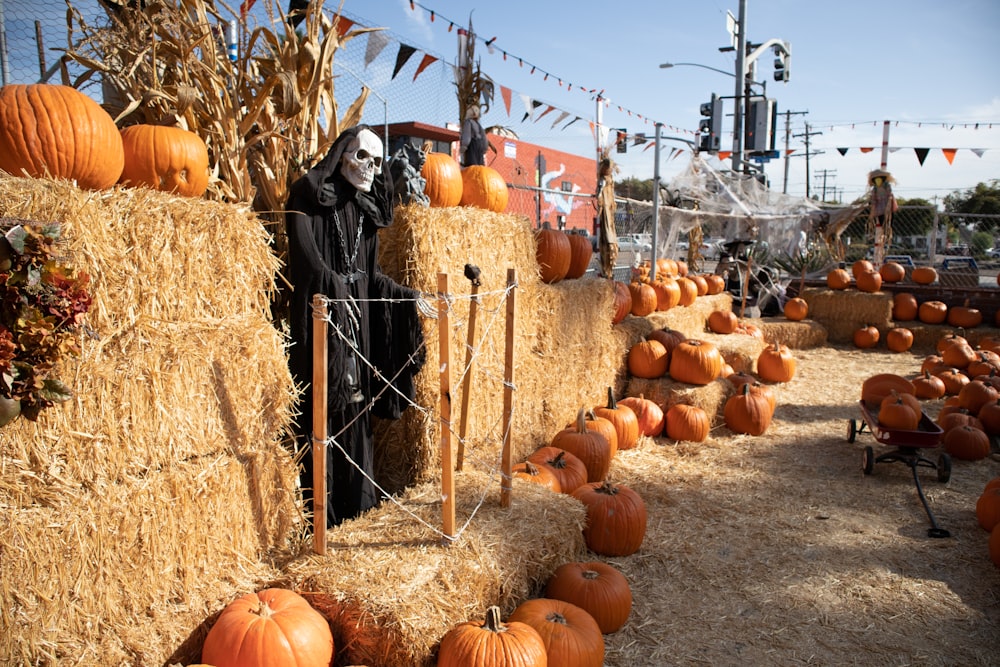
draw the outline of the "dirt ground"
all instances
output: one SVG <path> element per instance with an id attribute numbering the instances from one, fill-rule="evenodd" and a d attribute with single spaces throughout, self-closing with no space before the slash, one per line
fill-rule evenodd
<path id="1" fill-rule="evenodd" d="M 986 533 L 976 524 L 974 505 L 987 480 L 1000 474 L 1000 454 L 979 462 L 954 461 L 950 481 L 942 484 L 933 469 L 917 468 L 930 515 L 921 503 L 911 468 L 903 462 L 877 463 L 871 476 L 862 474 L 864 446 L 873 446 L 876 456 L 892 450 L 864 430 L 849 444 L 848 421 L 863 422 L 858 402 L 862 380 L 878 372 L 915 375 L 923 356 L 838 347 L 795 351 L 800 370 L 788 385 L 775 385 L 779 402 L 773 425 L 763 437 L 734 436 L 722 425 L 702 444 L 644 438 L 638 448 L 618 454 L 609 477 L 638 491 L 648 503 L 648 529 L 642 549 L 630 557 L 605 559 L 620 568 L 633 585 L 633 612 L 624 629 L 606 637 L 606 667 L 686 665 L 1000 665 L 1000 571 L 988 558 Z M 931 516 L 951 537 L 930 538 Z M 940 408 L 940 401 L 926 404 L 925 411 L 932 418 Z"/>

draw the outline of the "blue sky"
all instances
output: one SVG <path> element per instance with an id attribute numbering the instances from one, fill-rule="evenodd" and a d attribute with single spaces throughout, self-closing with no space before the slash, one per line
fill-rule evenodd
<path id="1" fill-rule="evenodd" d="M 790 82 L 772 81 L 773 57 L 769 52 L 758 60 L 757 81 L 767 81 L 767 96 L 777 99 L 779 147 L 784 155 L 785 111 L 800 112 L 791 116 L 791 135 L 803 135 L 809 122 L 811 195 L 823 195 L 824 177 L 828 196 L 850 200 L 865 193 L 867 171 L 880 167 L 884 120 L 890 121 L 887 167 L 895 175 L 897 196 L 936 198 L 1000 177 L 1000 74 L 997 70 L 1000 3 L 995 0 L 956 0 L 946 3 L 925 0 L 819 3 L 800 0 L 748 0 L 746 22 L 748 40 L 759 43 L 776 38 L 791 44 Z M 445 0 L 356 2 L 345 0 L 343 10 L 366 25 L 385 27 L 394 38 L 453 63 L 457 53 L 456 28 L 470 24 L 483 40 L 495 38 L 492 55 L 481 41 L 476 49 L 482 70 L 502 86 L 593 121 L 598 105 L 589 89 L 603 90 L 607 101 L 603 114 L 604 125 L 653 136 L 656 121 L 663 123 L 663 135 L 691 139 L 700 118 L 697 108 L 713 94 L 734 95 L 734 77 L 694 66 L 659 69 L 662 62 L 691 62 L 734 73 L 736 55 L 718 50 L 730 44 L 726 13 L 739 14 L 738 0 L 624 1 L 583 8 L 582 4 L 516 0 L 486 3 Z M 522 139 L 585 155 L 596 151 L 588 123 L 551 127 L 548 121 L 522 123 L 513 112 L 508 124 Z M 786 190 L 795 196 L 807 193 L 804 137 L 792 137 Z M 654 150 L 632 145 L 626 155 L 616 154 L 622 176 L 653 177 Z M 687 163 L 686 143 L 664 140 L 659 171 L 666 181 Z M 785 188 L 784 161 L 776 159 L 765 167 L 774 189 Z M 732 99 L 725 101 L 724 150 L 732 148 Z M 942 149 L 958 149 L 950 165 Z M 922 166 L 915 149 L 929 148 Z"/>

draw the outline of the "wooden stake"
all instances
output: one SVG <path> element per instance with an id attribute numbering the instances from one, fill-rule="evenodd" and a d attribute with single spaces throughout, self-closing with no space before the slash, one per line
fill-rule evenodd
<path id="1" fill-rule="evenodd" d="M 752 256 L 748 256 L 747 261 L 747 271 L 743 289 L 741 304 L 740 317 L 741 321 L 744 318 L 747 298 L 750 286 L 750 281 L 752 273 Z"/>
<path id="2" fill-rule="evenodd" d="M 327 493 L 326 482 L 326 463 L 328 368 L 327 307 L 325 298 L 320 294 L 314 294 L 312 301 L 313 331 L 313 360 L 312 397 L 313 419 L 311 450 L 313 469 L 313 552 L 324 556 L 326 552 Z"/>
<path id="3" fill-rule="evenodd" d="M 451 435 L 450 336 L 449 308 L 447 303 L 448 287 L 448 274 L 438 273 L 438 319 L 439 331 L 440 429 L 440 453 L 442 472 L 442 531 L 446 538 L 446 542 L 450 544 L 455 532 L 454 466 Z"/>
<path id="4" fill-rule="evenodd" d="M 471 394 L 471 385 L 473 354 L 478 306 L 478 293 L 481 282 L 479 278 L 480 273 L 478 267 L 466 264 L 465 275 L 471 282 L 471 298 L 469 314 L 466 354 L 462 392 L 462 402 L 459 431 L 459 440 L 456 459 L 456 470 L 460 472 L 463 468 L 465 443 L 469 418 L 469 409 Z"/>
<path id="5" fill-rule="evenodd" d="M 516 279 L 516 270 L 511 268 L 507 274 L 506 328 L 505 351 L 504 396 L 503 419 L 504 428 L 502 450 L 501 507 L 509 507 L 511 502 L 512 478 L 512 455 L 510 443 L 510 430 L 513 407 L 514 357 L 514 338 L 516 307 L 515 291 Z"/>

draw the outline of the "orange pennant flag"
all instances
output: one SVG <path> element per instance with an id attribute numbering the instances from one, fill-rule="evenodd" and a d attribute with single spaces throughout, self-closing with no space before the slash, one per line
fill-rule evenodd
<path id="1" fill-rule="evenodd" d="M 868 153 L 874 150 L 874 147 L 861 147 L 860 150 L 863 153 Z"/>
<path id="2" fill-rule="evenodd" d="M 732 153 L 732 151 L 719 151 L 718 154 L 718 158 L 723 161 L 731 157 Z"/>
<path id="3" fill-rule="evenodd" d="M 425 54 L 422 59 L 421 62 L 417 68 L 413 77 L 413 81 L 416 81 L 417 77 L 431 64 L 437 60 L 437 58 L 429 54 Z"/>
<path id="4" fill-rule="evenodd" d="M 339 37 L 343 38 L 355 24 L 355 22 L 339 14 L 336 18 L 336 30 Z"/>
<path id="5" fill-rule="evenodd" d="M 952 164 L 956 153 L 958 149 L 950 148 L 943 148 L 942 151 L 949 164 Z"/>

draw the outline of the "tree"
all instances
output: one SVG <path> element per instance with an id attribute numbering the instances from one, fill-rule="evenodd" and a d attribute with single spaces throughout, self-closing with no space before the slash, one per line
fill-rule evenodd
<path id="1" fill-rule="evenodd" d="M 994 218 L 977 218 L 973 216 L 992 215 L 1000 215 L 1000 180 L 994 179 L 987 183 L 980 183 L 970 190 L 953 192 L 944 198 L 945 211 L 956 224 L 960 224 L 966 221 L 973 222 L 978 230 L 992 234 L 994 230 L 1000 223 L 1000 219 Z M 962 214 L 968 214 L 969 218 L 963 219 Z"/>
<path id="2" fill-rule="evenodd" d="M 645 201 L 652 201 L 653 185 L 652 179 L 641 180 L 633 177 L 629 177 L 615 182 L 615 194 L 620 197 Z"/>

